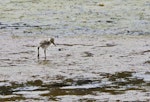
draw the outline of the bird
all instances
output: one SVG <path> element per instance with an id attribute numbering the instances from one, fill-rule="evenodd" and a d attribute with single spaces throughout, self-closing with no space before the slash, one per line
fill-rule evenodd
<path id="1" fill-rule="evenodd" d="M 46 49 L 52 44 L 56 46 L 55 41 L 54 43 L 54 38 L 50 38 L 49 40 L 44 40 L 40 42 L 38 48 L 37 46 L 38 51 L 38 55 L 37 56 L 39 60 L 39 52 L 40 46 L 43 50 L 44 48 L 45 61 L 46 59 Z"/>

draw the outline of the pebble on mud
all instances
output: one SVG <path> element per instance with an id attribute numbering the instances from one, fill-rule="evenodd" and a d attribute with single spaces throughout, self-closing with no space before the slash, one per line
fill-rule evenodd
<path id="1" fill-rule="evenodd" d="M 59 47 L 58 51 L 62 51 L 61 47 L 60 49 Z"/>
<path id="2" fill-rule="evenodd" d="M 99 3 L 98 6 L 104 6 L 104 4 L 103 3 Z"/>

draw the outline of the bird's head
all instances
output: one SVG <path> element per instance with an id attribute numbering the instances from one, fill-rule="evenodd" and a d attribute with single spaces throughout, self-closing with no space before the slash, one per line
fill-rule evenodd
<path id="1" fill-rule="evenodd" d="M 54 43 L 54 38 L 50 38 L 50 43 L 51 43 L 56 46 L 55 41 Z"/>

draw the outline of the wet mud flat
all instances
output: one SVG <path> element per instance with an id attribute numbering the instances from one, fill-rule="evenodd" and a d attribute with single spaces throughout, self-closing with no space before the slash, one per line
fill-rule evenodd
<path id="1" fill-rule="evenodd" d="M 79 102 L 120 101 L 137 101 L 150 102 L 150 97 L 150 42 L 149 38 L 150 18 L 149 10 L 150 4 L 150 0 L 143 0 L 139 1 L 135 0 L 100 0 L 43 0 L 4 0 L 0 2 L 0 58 L 0 101 L 14 101 L 25 102 L 23 101 L 36 102 L 50 101 L 59 102 L 57 101 L 66 102 L 75 101 Z M 40 41 L 47 38 L 54 37 L 57 46 L 50 46 L 47 50 L 47 60 L 44 60 L 44 53 L 42 49 L 40 49 L 40 60 L 37 59 L 37 47 Z"/>
<path id="2" fill-rule="evenodd" d="M 149 36 L 147 35 L 135 36 L 137 35 L 108 35 L 104 36 L 94 35 L 79 35 L 75 36 L 55 37 L 56 46 L 51 45 L 47 50 L 47 60 L 44 60 L 44 53 L 42 49 L 40 49 L 40 60 L 37 59 L 37 47 L 39 42 L 46 37 L 26 37 L 20 36 L 16 37 L 12 36 L 4 36 L 0 38 L 1 42 L 0 51 L 1 55 L 0 62 L 0 101 L 54 101 L 108 101 L 142 101 L 146 102 L 150 101 L 150 74 L 149 70 L 150 64 L 150 48 L 149 50 L 150 45 Z"/>

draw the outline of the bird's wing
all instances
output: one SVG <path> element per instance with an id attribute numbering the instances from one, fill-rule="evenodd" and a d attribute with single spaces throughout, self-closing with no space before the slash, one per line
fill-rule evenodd
<path id="1" fill-rule="evenodd" d="M 49 41 L 48 40 L 44 40 L 40 42 L 40 45 L 47 44 L 49 44 Z"/>

